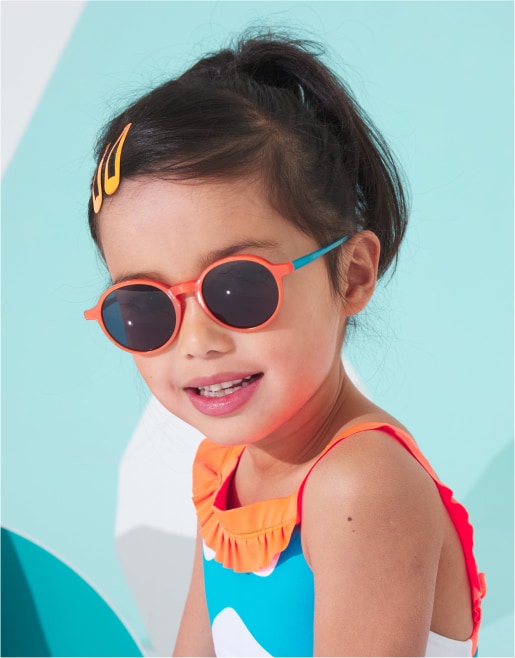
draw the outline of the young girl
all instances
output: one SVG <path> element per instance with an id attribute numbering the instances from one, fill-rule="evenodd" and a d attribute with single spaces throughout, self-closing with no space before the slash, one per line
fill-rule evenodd
<path id="1" fill-rule="evenodd" d="M 407 210 L 401 179 L 386 144 L 343 84 L 319 60 L 307 44 L 271 36 L 242 40 L 237 46 L 201 60 L 187 72 L 143 97 L 109 123 L 100 141 L 89 209 L 90 230 L 109 270 L 113 283 L 85 317 L 96 320 L 115 345 L 131 353 L 142 376 L 161 404 L 209 437 L 199 447 L 194 466 L 193 496 L 198 518 L 198 538 L 192 579 L 174 654 L 223 656 L 294 655 L 384 656 L 419 655 L 475 655 L 484 583 L 476 568 L 467 513 L 438 479 L 404 426 L 357 391 L 342 365 L 341 352 L 347 325 L 369 302 L 377 281 L 395 260 L 405 230 Z"/>

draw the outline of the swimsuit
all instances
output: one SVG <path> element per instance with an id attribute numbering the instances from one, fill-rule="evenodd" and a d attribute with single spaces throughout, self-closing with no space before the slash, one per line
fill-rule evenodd
<path id="1" fill-rule="evenodd" d="M 426 656 L 471 656 L 476 654 L 478 633 L 481 614 L 480 603 L 485 591 L 484 575 L 478 573 L 473 553 L 473 533 L 466 510 L 453 498 L 451 490 L 441 483 L 411 436 L 398 428 L 382 423 L 364 423 L 339 433 L 323 450 L 293 495 L 226 510 L 227 491 L 245 446 L 226 447 L 204 440 L 199 447 L 193 468 L 193 496 L 202 535 L 205 591 L 216 656 L 313 656 L 314 578 L 302 551 L 300 525 L 302 514 L 302 494 L 307 478 L 320 459 L 332 448 L 346 438 L 363 431 L 378 430 L 389 435 L 407 449 L 433 479 L 461 541 L 471 589 L 473 632 L 468 640 L 458 641 L 430 632 L 426 648 Z"/>

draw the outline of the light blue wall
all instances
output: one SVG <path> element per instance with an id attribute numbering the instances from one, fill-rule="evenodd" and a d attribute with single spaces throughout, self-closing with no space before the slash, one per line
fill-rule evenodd
<path id="1" fill-rule="evenodd" d="M 412 431 L 439 474 L 468 506 L 476 529 L 477 558 L 489 581 L 481 655 L 513 656 L 513 4 L 505 2 L 92 2 L 88 3 L 2 181 L 3 386 L 2 391 L 2 522 L 42 541 L 77 567 L 104 591 L 140 635 L 145 633 L 114 555 L 113 529 L 118 461 L 148 397 L 128 356 L 112 348 L 97 329 L 82 319 L 82 310 L 92 305 L 106 280 L 86 230 L 86 208 L 93 165 L 91 153 L 96 133 L 112 112 L 165 77 L 178 73 L 207 50 L 217 49 L 230 36 L 256 22 L 295 28 L 329 46 L 328 60 L 344 76 L 400 157 L 412 185 L 413 206 L 411 224 L 396 275 L 366 313 L 348 347 L 348 355 L 374 399 L 400 418 Z"/>

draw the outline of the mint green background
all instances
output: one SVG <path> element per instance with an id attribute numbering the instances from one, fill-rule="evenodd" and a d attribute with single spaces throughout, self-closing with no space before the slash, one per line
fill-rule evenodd
<path id="1" fill-rule="evenodd" d="M 327 61 L 343 75 L 400 157 L 411 183 L 413 206 L 411 224 L 396 274 L 365 313 L 348 346 L 348 356 L 373 398 L 408 425 L 440 476 L 468 507 L 476 529 L 477 558 L 489 584 L 480 649 L 481 655 L 513 656 L 513 6 L 511 2 L 92 2 L 88 3 L 2 182 L 2 308 L 3 312 L 2 461 L 2 522 L 41 541 L 78 568 L 111 599 L 141 638 L 146 635 L 114 554 L 113 534 L 118 462 L 148 397 L 128 356 L 112 348 L 95 326 L 83 321 L 82 311 L 93 303 L 107 280 L 87 235 L 86 207 L 93 168 L 92 145 L 102 123 L 121 106 L 163 79 L 181 71 L 205 51 L 215 49 L 250 23 L 291 27 L 330 46 Z"/>

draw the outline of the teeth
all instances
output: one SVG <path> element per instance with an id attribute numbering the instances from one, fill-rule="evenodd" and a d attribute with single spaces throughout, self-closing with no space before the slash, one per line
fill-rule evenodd
<path id="1" fill-rule="evenodd" d="M 207 397 L 222 397 L 230 394 L 248 385 L 253 377 L 253 375 L 241 379 L 219 383 L 208 386 L 198 387 L 197 390 L 199 395 Z"/>

